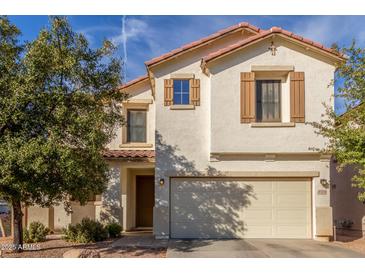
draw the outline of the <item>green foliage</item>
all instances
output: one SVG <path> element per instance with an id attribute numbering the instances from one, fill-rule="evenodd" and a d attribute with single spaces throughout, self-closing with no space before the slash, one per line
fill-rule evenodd
<path id="1" fill-rule="evenodd" d="M 42 30 L 34 41 L 21 45 L 18 40 L 20 32 L 6 17 L 0 16 L 0 196 L 13 205 L 14 208 L 20 208 L 20 203 L 27 205 L 51 206 L 65 201 L 65 208 L 70 207 L 67 202 L 71 199 L 78 200 L 82 204 L 86 203 L 90 194 L 101 194 L 109 177 L 107 165 L 102 156 L 102 152 L 113 136 L 115 127 L 124 122 L 120 109 L 119 102 L 125 99 L 126 95 L 120 92 L 119 87 L 121 83 L 121 60 L 114 57 L 114 46 L 107 40 L 102 47 L 97 49 L 90 48 L 88 42 L 84 36 L 73 31 L 65 17 L 50 17 L 50 26 Z M 21 214 L 17 214 L 16 220 L 21 222 Z"/>
<path id="2" fill-rule="evenodd" d="M 333 154 L 338 162 L 338 170 L 342 171 L 344 167 L 349 166 L 355 169 L 356 175 L 352 178 L 353 182 L 353 186 L 359 189 L 358 198 L 361 201 L 365 201 L 365 49 L 356 47 L 355 42 L 348 48 L 344 48 L 340 51 L 347 56 L 347 60 L 339 64 L 336 73 L 336 77 L 339 84 L 337 97 L 346 101 L 347 112 L 341 116 L 337 116 L 331 108 L 327 106 L 327 117 L 323 119 L 320 123 L 312 123 L 317 130 L 318 133 L 328 138 L 329 142 L 324 152 Z"/>
<path id="3" fill-rule="evenodd" d="M 119 223 L 112 222 L 114 223 L 110 223 L 106 225 L 106 228 L 108 232 L 109 236 L 110 237 L 112 238 L 116 238 L 120 236 L 121 234 L 122 229 L 121 225 L 117 224 Z"/>
<path id="4" fill-rule="evenodd" d="M 104 225 L 97 221 L 90 220 L 89 218 L 85 218 L 78 224 L 74 225 L 70 225 L 65 229 L 63 231 L 65 240 L 71 242 L 82 243 L 86 243 L 102 241 L 108 239 L 108 230 L 104 226 Z"/>
<path id="5" fill-rule="evenodd" d="M 29 229 L 25 229 L 23 232 L 23 236 L 25 244 L 26 243 L 33 243 L 42 242 L 46 240 L 46 235 L 50 232 L 48 228 L 43 225 L 42 223 L 38 222 L 33 222 L 29 224 Z"/>

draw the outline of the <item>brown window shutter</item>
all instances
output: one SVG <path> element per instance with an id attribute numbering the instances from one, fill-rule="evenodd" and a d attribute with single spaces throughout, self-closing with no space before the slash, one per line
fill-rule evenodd
<path id="1" fill-rule="evenodd" d="M 254 72 L 242 72 L 241 75 L 240 97 L 241 111 L 241 123 L 250 123 L 255 121 L 255 86 L 255 76 Z"/>
<path id="2" fill-rule="evenodd" d="M 169 106 L 173 104 L 173 79 L 165 79 L 164 82 L 164 104 L 165 106 Z"/>
<path id="3" fill-rule="evenodd" d="M 191 104 L 196 105 L 194 106 L 199 106 L 200 104 L 200 79 L 190 79 L 190 98 Z"/>
<path id="4" fill-rule="evenodd" d="M 305 95 L 304 76 L 304 72 L 290 72 L 290 112 L 291 122 L 304 123 L 305 121 Z"/>

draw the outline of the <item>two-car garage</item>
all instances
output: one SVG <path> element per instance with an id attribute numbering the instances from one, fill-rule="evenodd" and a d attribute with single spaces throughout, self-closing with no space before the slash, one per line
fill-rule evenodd
<path id="1" fill-rule="evenodd" d="M 311 178 L 195 178 L 171 178 L 170 185 L 170 238 L 304 238 L 312 238 Z"/>

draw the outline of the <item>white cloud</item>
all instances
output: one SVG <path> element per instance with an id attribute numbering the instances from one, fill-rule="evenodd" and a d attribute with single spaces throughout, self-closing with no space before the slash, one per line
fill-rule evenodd
<path id="1" fill-rule="evenodd" d="M 110 41 L 111 40 L 113 44 L 117 46 L 122 45 L 129 39 L 135 38 L 141 36 L 143 36 L 147 31 L 148 27 L 147 23 L 141 20 L 133 18 L 128 18 L 125 16 L 123 16 L 122 21 L 122 27 L 119 31 L 121 32 L 115 36 L 111 37 Z"/>
<path id="2" fill-rule="evenodd" d="M 128 56 L 128 40 L 137 38 L 137 39 L 142 37 L 149 38 L 146 35 L 148 27 L 147 23 L 141 20 L 133 18 L 127 18 L 127 16 L 122 16 L 122 26 L 118 34 L 110 38 L 111 42 L 116 46 L 121 46 L 123 51 L 123 64 L 124 62 L 123 77 L 125 81 L 127 78 Z"/>

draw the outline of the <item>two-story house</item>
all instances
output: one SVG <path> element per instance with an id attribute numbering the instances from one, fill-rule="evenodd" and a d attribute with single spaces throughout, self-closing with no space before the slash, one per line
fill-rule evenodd
<path id="1" fill-rule="evenodd" d="M 307 122 L 320 121 L 325 111 L 323 103 L 333 106 L 334 87 L 329 85 L 334 77 L 335 65 L 344 57 L 322 45 L 276 27 L 266 30 L 262 30 L 247 23 L 240 23 L 177 49 L 146 62 L 147 75 L 125 84 L 121 89 L 131 96 L 122 104 L 127 120 L 127 125 L 117 130 L 116 137 L 105 154 L 111 168 L 112 176 L 106 192 L 90 201 L 88 205 L 83 207 L 75 204 L 71 215 L 66 215 L 61 207 L 46 209 L 28 208 L 27 222 L 39 218 L 41 210 L 46 223 L 55 229 L 77 222 L 83 217 L 121 222 L 124 230 L 151 227 L 156 238 L 304 238 L 327 239 L 332 235 L 332 214 L 329 183 L 330 169 L 330 155 L 323 155 L 310 148 L 322 148 L 326 142 Z"/>

